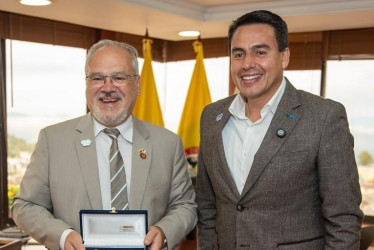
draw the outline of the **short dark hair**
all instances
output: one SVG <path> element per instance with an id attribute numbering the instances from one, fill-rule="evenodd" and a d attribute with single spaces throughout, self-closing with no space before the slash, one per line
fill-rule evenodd
<path id="1" fill-rule="evenodd" d="M 238 27 L 245 25 L 254 24 L 267 24 L 273 27 L 274 29 L 277 42 L 279 51 L 283 51 L 284 49 L 288 47 L 288 30 L 286 22 L 278 15 L 267 10 L 257 10 L 243 15 L 234 21 L 230 26 L 228 32 L 228 49 L 230 55 L 232 37 Z"/>

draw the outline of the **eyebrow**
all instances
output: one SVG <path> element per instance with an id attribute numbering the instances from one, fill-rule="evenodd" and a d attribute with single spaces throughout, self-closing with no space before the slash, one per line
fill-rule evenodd
<path id="1" fill-rule="evenodd" d="M 231 49 L 231 53 L 239 51 L 244 51 L 244 49 L 236 47 L 235 47 Z"/>
<path id="2" fill-rule="evenodd" d="M 90 76 L 91 75 L 108 75 L 123 74 L 129 74 L 124 72 L 124 71 L 116 71 L 112 72 L 108 73 L 110 74 L 105 74 L 102 72 L 91 72 Z"/>
<path id="3" fill-rule="evenodd" d="M 259 45 L 255 45 L 250 48 L 253 49 L 258 49 L 263 48 L 270 49 L 270 46 L 266 44 L 257 44 Z"/>

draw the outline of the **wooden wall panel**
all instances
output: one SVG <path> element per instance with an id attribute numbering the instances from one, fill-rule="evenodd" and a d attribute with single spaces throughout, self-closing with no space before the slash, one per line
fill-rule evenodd
<path id="1" fill-rule="evenodd" d="M 289 43 L 290 53 L 290 62 L 286 70 L 300 70 L 321 69 L 322 63 L 322 42 L 307 42 L 303 43 Z"/>
<path id="2" fill-rule="evenodd" d="M 328 35 L 328 40 L 329 39 L 327 51 L 328 57 L 327 59 L 335 59 L 339 60 L 344 59 L 363 59 L 374 58 L 374 28 L 369 28 L 365 29 L 343 30 L 334 31 L 330 31 Z"/>
<path id="3" fill-rule="evenodd" d="M 1 38 L 19 40 L 25 41 L 67 46 L 83 48 L 88 48 L 95 42 L 97 38 L 95 29 L 77 25 L 40 18 L 4 12 L 0 11 L 0 34 Z"/>
<path id="4" fill-rule="evenodd" d="M 68 46 L 84 48 L 88 48 L 97 41 L 105 38 L 128 42 L 134 46 L 138 51 L 140 57 L 143 57 L 142 42 L 145 36 L 140 36 L 129 34 L 97 29 L 61 22 L 0 11 L 0 38 L 12 39 Z M 289 34 L 289 45 L 291 52 L 291 59 L 288 69 L 293 70 L 318 69 L 322 69 L 322 62 L 328 59 L 339 59 L 374 58 L 374 28 L 361 29 L 318 32 L 311 32 L 293 33 Z M 150 37 L 153 41 L 152 48 L 153 61 L 164 62 L 186 60 L 192 60 L 196 57 L 192 44 L 195 40 L 172 41 L 157 39 Z M 211 58 L 228 56 L 227 38 L 213 38 L 211 39 L 201 39 L 204 47 L 204 58 Z"/>

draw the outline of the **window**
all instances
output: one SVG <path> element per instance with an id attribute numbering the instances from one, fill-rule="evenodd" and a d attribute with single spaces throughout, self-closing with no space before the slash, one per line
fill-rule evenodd
<path id="1" fill-rule="evenodd" d="M 340 102 L 345 105 L 351 132 L 354 135 L 356 160 L 358 165 L 362 195 L 363 199 L 361 207 L 365 215 L 374 216 L 374 163 L 373 159 L 374 155 L 374 103 L 373 99 L 374 87 L 374 74 L 373 70 L 374 66 L 374 60 L 344 60 L 342 61 L 328 61 L 326 75 L 326 97 Z"/>
<path id="2" fill-rule="evenodd" d="M 321 70 L 288 70 L 284 72 L 285 77 L 293 84 L 295 88 L 303 90 L 311 93 L 316 95 L 320 95 L 321 91 Z"/>
<path id="3" fill-rule="evenodd" d="M 86 51 L 82 49 L 11 40 L 6 40 L 6 70 L 7 80 L 6 84 L 8 143 L 8 189 L 9 207 L 12 203 L 12 197 L 17 194 L 22 177 L 28 164 L 40 131 L 43 127 L 83 115 L 86 111 L 84 66 Z M 164 117 L 165 127 L 175 132 L 178 128 L 180 118 L 183 108 L 195 64 L 195 60 L 165 63 L 152 62 L 160 102 Z M 221 58 L 205 59 L 204 63 L 211 95 L 213 101 L 228 96 L 229 66 L 229 57 Z M 141 70 L 144 60 L 139 58 L 139 69 Z"/>
<path id="4" fill-rule="evenodd" d="M 18 192 L 18 187 L 34 147 L 40 129 L 48 125 L 83 115 L 86 111 L 84 65 L 86 50 L 77 48 L 50 45 L 36 43 L 6 40 L 6 81 L 8 160 L 8 193 L 9 199 Z M 360 181 L 363 197 L 362 208 L 366 215 L 374 216 L 374 185 L 374 103 L 371 96 L 374 91 L 373 78 L 374 60 L 328 61 L 326 69 L 326 97 L 343 103 L 347 110 L 351 131 L 355 138 L 355 148 L 356 158 L 359 168 Z M 162 63 L 152 62 L 153 69 L 165 126 L 172 131 L 177 132 L 181 115 L 195 64 L 195 60 Z M 204 59 L 204 63 L 208 81 L 211 98 L 213 102 L 229 95 L 229 57 Z M 321 70 L 286 70 L 285 75 L 292 83 L 297 88 L 319 95 L 321 91 Z M 142 69 L 143 59 L 139 58 L 139 69 Z"/>
<path id="5" fill-rule="evenodd" d="M 176 133 L 178 129 L 180 120 L 183 110 L 195 64 L 195 60 L 187 60 L 181 61 L 164 63 L 152 62 L 152 66 L 154 74 L 160 104 L 163 114 L 164 124 L 166 128 Z M 229 95 L 229 57 L 222 57 L 218 58 L 203 59 L 212 102 L 216 101 Z M 140 58 L 139 61 L 139 70 L 141 71 L 144 60 Z"/>
<path id="6" fill-rule="evenodd" d="M 48 125 L 52 124 L 85 114 L 86 110 L 84 68 L 86 50 L 75 48 L 11 40 L 6 40 L 6 94 L 7 106 L 8 172 L 8 205 L 12 205 L 12 198 L 18 191 L 19 185 L 35 145 L 40 129 Z"/>

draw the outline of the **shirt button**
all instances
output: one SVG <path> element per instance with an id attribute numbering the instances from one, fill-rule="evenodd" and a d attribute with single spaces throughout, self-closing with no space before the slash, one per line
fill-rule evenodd
<path id="1" fill-rule="evenodd" d="M 245 208 L 241 205 L 238 205 L 237 207 L 237 211 L 242 212 L 244 209 Z"/>

